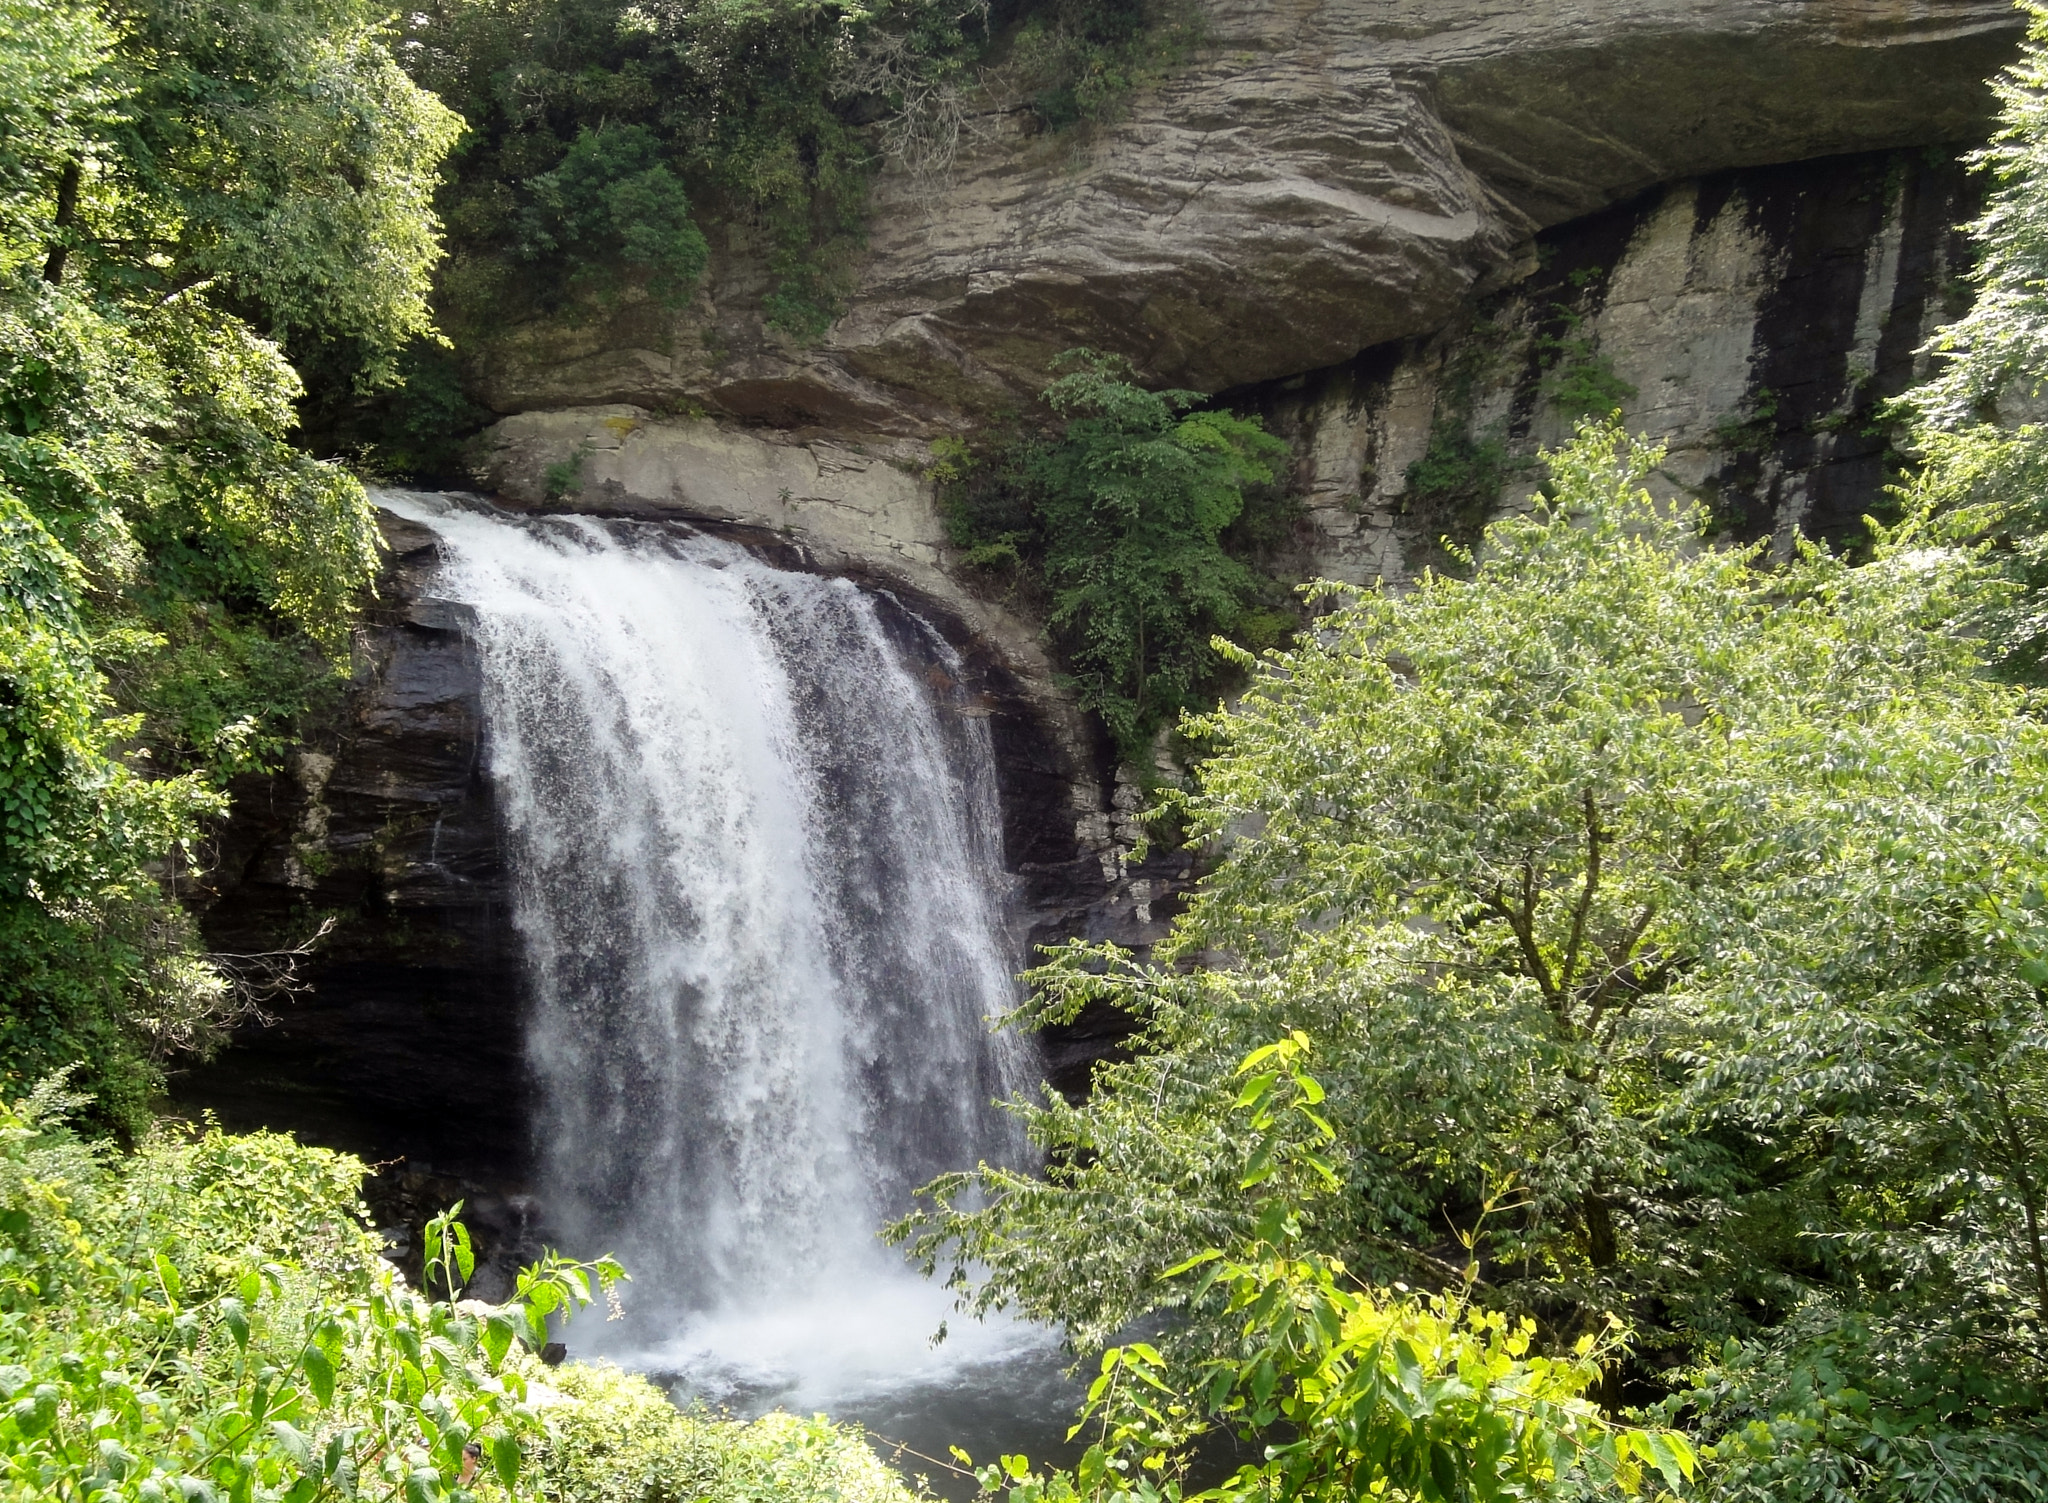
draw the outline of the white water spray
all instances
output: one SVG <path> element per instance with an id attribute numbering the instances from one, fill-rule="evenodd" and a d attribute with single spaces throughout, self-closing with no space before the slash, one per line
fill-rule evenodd
<path id="1" fill-rule="evenodd" d="M 532 996 L 529 1053 L 545 1102 L 538 1152 L 549 1215 L 583 1251 L 614 1249 L 633 1272 L 624 1327 L 572 1326 L 573 1344 L 681 1376 L 701 1389 L 814 1403 L 918 1380 L 1043 1338 L 1017 1327 L 966 1328 L 936 1352 L 927 1345 L 949 1302 L 876 1242 L 876 1228 L 935 1172 L 1022 1156 L 1012 1122 L 991 1104 L 1035 1075 L 1027 1044 L 987 1026 L 1014 1002 L 992 751 L 986 721 L 959 712 L 958 658 L 914 613 L 848 582 L 773 569 L 736 544 L 668 526 L 577 518 L 522 519 L 441 498 L 384 494 L 382 505 L 433 528 L 443 543 L 437 592 L 474 609 L 489 750 Z"/>

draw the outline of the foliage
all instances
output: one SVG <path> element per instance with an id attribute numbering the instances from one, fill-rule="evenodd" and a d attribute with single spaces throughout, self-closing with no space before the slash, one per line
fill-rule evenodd
<path id="1" fill-rule="evenodd" d="M 1184 391 L 1149 392 L 1133 384 L 1116 359 L 1076 349 L 1054 363 L 1068 372 L 1046 388 L 1045 401 L 1063 421 L 1058 437 L 1024 442 L 1002 457 L 995 486 L 953 487 L 949 521 L 954 539 L 979 566 L 1032 562 L 1044 584 L 1049 622 L 1083 706 L 1099 715 L 1127 761 L 1146 766 L 1155 730 L 1212 688 L 1221 665 L 1208 644 L 1217 634 L 1272 641 L 1279 624 L 1264 604 L 1261 576 L 1226 546 L 1226 535 L 1246 514 L 1247 494 L 1276 480 L 1287 449 L 1256 420 L 1196 407 L 1200 395 Z M 948 454 L 940 478 L 960 478 L 963 455 Z"/>
<path id="2" fill-rule="evenodd" d="M 1424 454 L 1408 466 L 1399 505 L 1403 512 L 1419 517 L 1430 533 L 1429 541 L 1466 549 L 1474 543 L 1499 504 L 1502 488 L 1518 467 L 1496 425 L 1475 433 L 1475 411 L 1481 383 L 1498 368 L 1503 330 L 1490 322 L 1479 321 L 1463 332 L 1438 377 L 1431 425 Z M 1438 566 L 1455 562 L 1446 555 Z"/>
<path id="3" fill-rule="evenodd" d="M 586 1503 L 746 1503 L 765 1498 L 834 1499 L 846 1503 L 907 1503 L 908 1490 L 855 1431 L 833 1425 L 821 1416 L 805 1419 L 778 1412 L 743 1425 L 681 1410 L 647 1379 L 603 1365 L 562 1367 L 550 1376 L 552 1433 L 536 1458 L 545 1494 L 551 1498 Z"/>
<path id="4" fill-rule="evenodd" d="M 0 47 L 0 270 L 14 274 L 32 259 L 39 262 L 49 253 L 45 237 L 54 207 L 50 165 L 78 157 L 111 121 L 115 92 L 103 77 L 113 45 L 113 31 L 104 16 L 92 9 L 43 0 L 8 0 L 0 9 L 0 32 L 7 39 Z"/>
<path id="5" fill-rule="evenodd" d="M 12 1495 L 136 1499 L 277 1497 L 304 1503 L 328 1495 L 428 1502 L 471 1497 L 465 1447 L 475 1444 L 506 1489 L 518 1489 L 528 1454 L 545 1436 L 517 1346 L 545 1339 L 543 1312 L 588 1303 L 592 1284 L 617 1278 L 617 1265 L 544 1261 L 521 1277 L 521 1303 L 499 1307 L 432 1301 L 410 1290 L 374 1254 L 355 1199 L 361 1164 L 273 1137 L 157 1139 L 125 1163 L 82 1152 L 63 1138 L 48 1092 L 0 1112 L 0 1376 L 10 1407 L 0 1417 L 0 1470 Z"/>
<path id="6" fill-rule="evenodd" d="M 1453 414 L 1432 423 L 1425 452 L 1409 466 L 1405 476 L 1404 509 L 1426 508 L 1442 521 L 1446 535 L 1454 541 L 1474 536 L 1492 512 L 1513 465 L 1505 443 L 1497 434 L 1472 435 L 1467 415 Z"/>
<path id="7" fill-rule="evenodd" d="M 687 297 L 706 263 L 699 214 L 761 244 L 771 278 L 763 308 L 769 325 L 813 338 L 836 316 L 846 261 L 862 234 L 869 182 L 882 157 L 863 125 L 876 118 L 923 119 L 967 63 L 984 7 L 969 0 L 681 0 L 627 7 L 610 0 L 439 0 L 410 21 L 409 63 L 414 75 L 461 111 L 472 129 L 444 201 L 457 252 L 446 287 L 457 329 L 477 333 L 501 321 L 523 294 L 543 309 L 585 290 L 610 298 L 636 286 L 671 304 Z M 508 251 L 531 269 L 512 276 Z"/>
<path id="8" fill-rule="evenodd" d="M 1700 1373 L 1700 1386 L 1685 1396 L 1706 1433 L 1715 1437 L 1709 1497 L 1729 1503 L 1772 1503 L 1784 1498 L 1925 1500 L 1929 1503 L 1975 1503 L 1979 1499 L 2033 1500 L 2048 1496 L 2048 1444 L 2038 1386 L 1971 1351 L 1932 1349 L 1920 1334 L 1877 1317 L 1823 1303 L 1803 1312 L 1773 1343 L 1732 1344 Z"/>
<path id="9" fill-rule="evenodd" d="M 386 43 L 387 11 L 364 0 L 275 3 L 235 0 L 198 7 L 166 0 L 138 0 L 122 11 L 120 72 L 130 91 L 104 179 L 90 179 L 70 233 L 96 284 L 162 299 L 195 286 L 272 338 L 345 342 L 362 352 L 359 379 L 372 384 L 392 378 L 391 358 L 408 340 L 433 332 L 427 301 L 429 271 L 439 255 L 438 224 L 430 206 L 439 164 L 461 125 L 449 109 L 405 78 Z"/>
<path id="10" fill-rule="evenodd" d="M 1683 1437 L 1669 1430 L 1612 1425 L 1585 1395 L 1620 1342 L 1616 1329 L 1584 1335 L 1565 1358 L 1531 1355 L 1535 1323 L 1474 1307 L 1465 1288 L 1419 1300 L 1405 1288 L 1358 1287 L 1335 1258 L 1290 1255 L 1300 1204 L 1337 1186 L 1328 1164 L 1280 1131 L 1283 1117 L 1299 1118 L 1312 1141 L 1326 1142 L 1335 1132 L 1316 1110 L 1325 1092 L 1304 1067 L 1311 1043 L 1298 1031 L 1249 1053 L 1234 1073 L 1246 1079 L 1233 1107 L 1255 1133 L 1251 1156 L 1240 1168 L 1239 1189 L 1268 1188 L 1258 1201 L 1258 1240 L 1237 1259 L 1210 1248 L 1161 1275 L 1194 1283 L 1190 1304 L 1214 1306 L 1226 1343 L 1178 1364 L 1143 1342 L 1106 1350 L 1074 1434 L 1094 1420 L 1100 1433 L 1072 1474 L 1035 1475 L 1023 1457 L 1008 1457 L 980 1474 L 984 1489 L 1019 1503 L 1078 1497 L 1175 1498 L 1188 1444 L 1219 1425 L 1264 1448 L 1264 1458 L 1199 1496 L 1217 1500 L 1385 1498 L 1433 1502 L 1640 1494 L 1647 1465 L 1674 1489 L 1693 1476 L 1696 1457 Z M 1316 1176 L 1308 1185 L 1290 1184 L 1289 1163 Z"/>
<path id="11" fill-rule="evenodd" d="M 1598 351 L 1594 340 L 1583 332 L 1585 318 L 1574 309 L 1559 303 L 1553 306 L 1553 316 L 1562 326 L 1560 333 L 1540 335 L 1536 341 L 1539 363 L 1544 372 L 1541 385 L 1546 400 L 1567 418 L 1605 417 L 1618 412 L 1626 401 L 1636 395 L 1636 388 L 1618 375 L 1610 358 Z"/>
<path id="12" fill-rule="evenodd" d="M 1043 1179 L 990 1169 L 937 1182 L 932 1207 L 898 1228 L 926 1262 L 983 1271 L 970 1298 L 1060 1321 L 1087 1347 L 1144 1312 L 1189 1303 L 1162 1271 L 1206 1249 L 1245 1246 L 1258 1216 L 1236 1175 L 1256 1137 L 1233 1109 L 1235 1062 L 1264 1035 L 1296 1027 L 1316 1041 L 1341 1193 L 1299 1201 L 1304 1251 L 1340 1258 L 1369 1280 L 1451 1290 L 1465 1280 L 1459 1237 L 1474 1239 L 1474 1300 L 1537 1318 L 1546 1343 L 1573 1343 L 1620 1310 L 1642 1334 L 1627 1384 L 1648 1397 L 1730 1339 L 1773 1343 L 1815 1298 L 1879 1308 L 1930 1363 L 2000 1363 L 2034 1383 L 2039 1161 L 2048 1124 L 2038 910 L 2044 736 L 2018 693 L 1983 679 L 1976 649 L 1944 624 L 1976 601 L 1975 575 L 1955 556 L 1892 550 L 1860 569 L 1810 547 L 1770 574 L 1759 550 L 1700 550 L 1702 516 L 1655 504 L 1640 485 L 1661 454 L 1591 424 L 1549 461 L 1550 494 L 1489 529 L 1468 583 L 1427 575 L 1404 593 L 1317 587 L 1339 603 L 1312 639 L 1268 657 L 1237 707 L 1194 724 L 1213 750 L 1196 793 L 1167 801 L 1223 853 L 1166 942 L 1144 961 L 1108 945 L 1066 945 L 1036 972 L 1027 1020 L 1060 1019 L 1099 999 L 1144 1019 L 1139 1057 L 1098 1067 L 1091 1099 L 1021 1107 L 1049 1163 Z M 1197 1309 L 1184 1338 L 1197 1348 L 1224 1339 Z"/>
<path id="13" fill-rule="evenodd" d="M 1044 128 L 1055 131 L 1113 120 L 1135 90 L 1155 81 L 1201 40 L 1200 19 L 1190 6 L 1157 0 L 1053 0 L 1026 8 L 1007 42 L 1006 71 L 1029 96 L 1033 111 Z"/>
<path id="14" fill-rule="evenodd" d="M 659 143 L 645 126 L 584 127 L 559 165 L 533 181 L 533 200 L 522 219 L 521 251 L 535 260 L 564 250 L 592 269 L 618 266 L 638 275 L 657 299 L 673 302 L 686 297 L 703 271 L 709 250 L 692 219 L 681 183 L 662 161 Z"/>
<path id="15" fill-rule="evenodd" d="M 1966 538 L 1987 542 L 2014 588 L 2007 596 L 1989 601 L 1980 624 L 2012 672 L 2038 679 L 2048 645 L 2048 428 L 2038 420 L 2048 362 L 2048 91 L 2048 9 L 2028 1 L 2028 35 L 2019 60 L 1992 81 L 2000 120 L 1990 145 L 1970 157 L 1994 182 L 1984 214 L 1968 228 L 1980 255 L 1969 277 L 1976 299 L 1965 314 L 1936 333 L 1929 347 L 1940 361 L 1932 378 L 1900 399 L 1895 412 L 1911 421 L 1910 445 L 1922 465 L 1902 493 L 1921 533 L 1931 539 Z"/>
<path id="16" fill-rule="evenodd" d="M 17 1089 L 51 1067 L 84 1059 L 99 1125 L 138 1133 L 165 1049 L 209 1037 L 209 1010 L 234 1006 L 233 988 L 192 953 L 191 925 L 165 892 L 229 776 L 276 762 L 296 716 L 330 671 L 375 563 L 376 533 L 360 484 L 290 443 L 301 385 L 277 338 L 345 345 L 350 380 L 383 381 L 396 348 L 429 329 L 424 288 L 438 240 L 426 197 L 456 121 L 399 73 L 381 37 L 382 12 L 346 3 L 126 7 L 20 0 L 0 36 L 0 704 L 7 846 L 0 860 L 0 1075 Z"/>
<path id="17" fill-rule="evenodd" d="M 418 1503 L 495 1498 L 511 1503 L 745 1503 L 768 1497 L 902 1503 L 909 1495 L 854 1431 L 779 1415 L 747 1426 L 679 1412 L 647 1381 L 605 1368 L 543 1368 L 532 1354 L 549 1330 L 624 1275 L 609 1259 L 575 1265 L 550 1254 L 521 1273 L 513 1301 L 501 1306 L 454 1298 L 475 1267 L 457 1207 L 428 1225 L 427 1266 L 444 1299 L 411 1289 L 379 1256 L 358 1200 L 362 1163 L 282 1136 L 160 1129 L 126 1158 L 82 1143 L 62 1127 L 62 1113 L 81 1104 L 54 1080 L 0 1114 L 0 1474 L 9 1496 L 121 1500 L 378 1499 Z"/>

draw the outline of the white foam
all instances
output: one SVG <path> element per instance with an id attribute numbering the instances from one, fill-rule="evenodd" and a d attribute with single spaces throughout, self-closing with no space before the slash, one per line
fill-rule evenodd
<path id="1" fill-rule="evenodd" d="M 769 1305 L 730 1307 L 689 1317 L 668 1336 L 649 1342 L 588 1327 L 571 1333 L 571 1351 L 675 1378 L 688 1393 L 753 1412 L 777 1405 L 797 1410 L 836 1409 L 924 1389 L 946 1389 L 1024 1357 L 1057 1352 L 1058 1336 L 1046 1328 L 1000 1316 L 981 1322 L 957 1313 L 948 1292 L 909 1273 L 876 1267 L 867 1278 L 786 1292 Z"/>

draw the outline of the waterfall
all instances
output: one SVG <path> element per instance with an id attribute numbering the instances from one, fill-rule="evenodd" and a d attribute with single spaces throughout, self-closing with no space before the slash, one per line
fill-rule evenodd
<path id="1" fill-rule="evenodd" d="M 522 519 L 453 499 L 383 494 L 379 501 L 440 535 L 439 594 L 474 611 L 490 773 L 498 796 L 531 1002 L 528 1050 L 544 1104 L 536 1141 L 547 1217 L 579 1251 L 615 1250 L 631 1270 L 623 1331 L 572 1327 L 571 1342 L 697 1378 L 814 1398 L 851 1369 L 913 1362 L 946 1306 L 874 1234 L 918 1184 L 942 1170 L 1023 1157 L 1011 1119 L 991 1103 L 1036 1076 L 1028 1044 L 988 1027 L 1016 998 L 990 734 L 959 686 L 960 661 L 934 629 L 887 594 L 768 565 L 740 545 L 675 526 L 569 517 Z"/>

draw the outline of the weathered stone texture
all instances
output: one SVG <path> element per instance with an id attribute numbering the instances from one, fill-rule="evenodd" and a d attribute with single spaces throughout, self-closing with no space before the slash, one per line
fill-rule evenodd
<path id="1" fill-rule="evenodd" d="M 744 255 L 726 256 L 706 298 L 676 321 L 639 309 L 606 329 L 525 330 L 494 357 L 486 382 L 499 411 L 620 400 L 653 407 L 698 401 L 745 420 L 856 432 L 927 433 L 1036 390 L 1050 355 L 1080 343 L 1129 355 L 1151 380 L 1213 391 L 1337 363 L 1371 346 L 1434 331 L 1468 299 L 1525 271 L 1529 235 L 1663 183 L 1713 171 L 1971 137 L 1989 115 L 1984 78 L 2010 56 L 2020 21 L 2000 0 L 1892 4 L 1791 0 L 1291 0 L 1210 0 L 1207 46 L 1113 125 L 1084 136 L 1023 137 L 1025 115 L 994 113 L 994 134 L 938 187 L 885 177 L 850 309 L 816 349 L 763 334 L 748 297 L 760 281 Z"/>
<path id="2" fill-rule="evenodd" d="M 1568 437 L 1576 413 L 1559 403 L 1559 380 L 1574 362 L 1603 369 L 1630 392 L 1619 406 L 1626 426 L 1668 445 L 1658 487 L 1706 503 L 1740 536 L 1803 530 L 1836 541 L 1854 535 L 1893 477 L 1881 407 L 1927 371 L 1922 348 L 1939 322 L 1957 312 L 1967 250 L 1954 226 L 1973 209 L 1973 187 L 1949 152 L 1874 153 L 1684 181 L 1540 237 L 1541 269 L 1429 339 L 1397 343 L 1328 369 L 1241 394 L 1301 449 L 1308 512 L 1297 563 L 1302 571 L 1357 583 L 1404 580 L 1446 532 L 1469 539 L 1478 521 L 1524 499 L 1536 480 L 1535 451 Z M 1453 516 L 1411 487 L 1410 471 L 1439 428 L 1500 448 L 1506 459 L 1498 487 Z"/>

